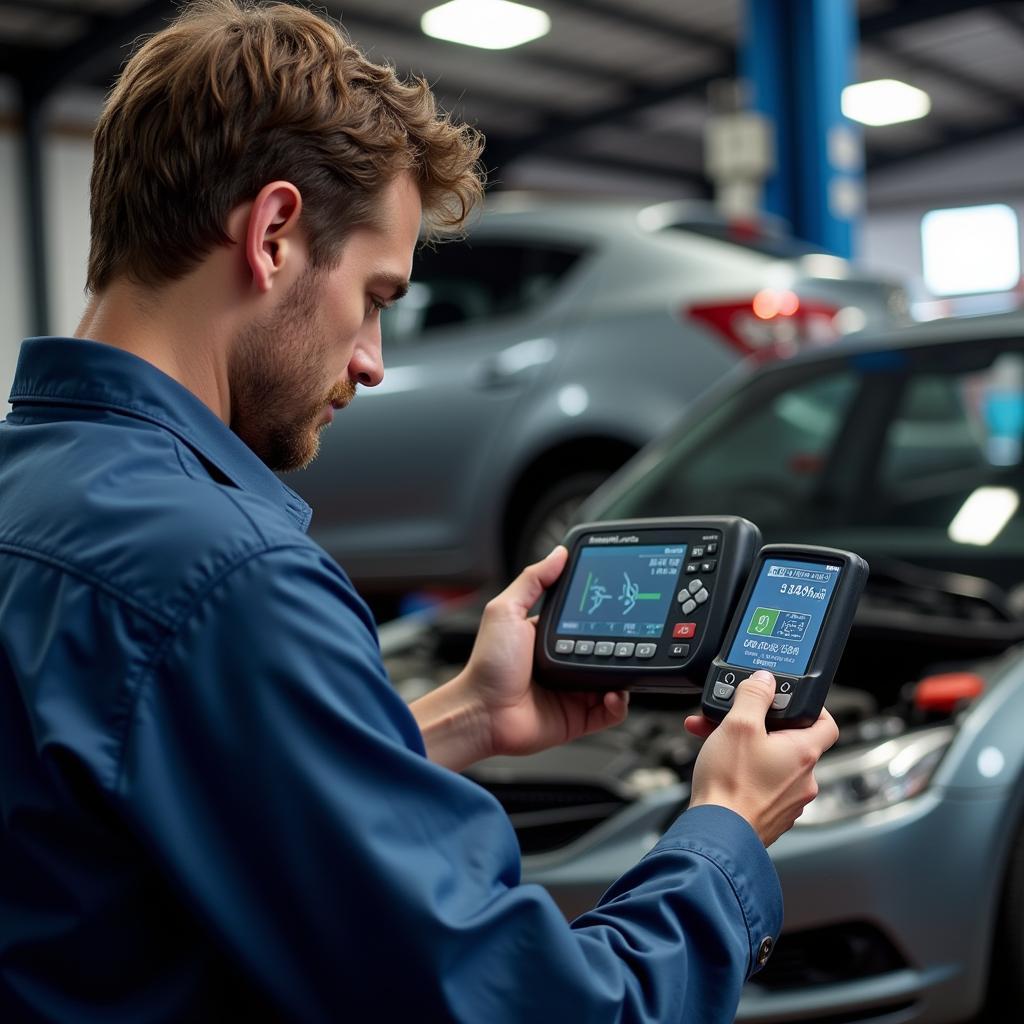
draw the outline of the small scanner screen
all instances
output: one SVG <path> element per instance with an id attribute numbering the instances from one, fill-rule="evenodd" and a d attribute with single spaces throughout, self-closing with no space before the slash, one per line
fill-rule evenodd
<path id="1" fill-rule="evenodd" d="M 805 673 L 842 569 L 841 565 L 787 560 L 769 559 L 762 566 L 744 613 L 742 622 L 726 659 L 732 665 L 799 676 Z"/>

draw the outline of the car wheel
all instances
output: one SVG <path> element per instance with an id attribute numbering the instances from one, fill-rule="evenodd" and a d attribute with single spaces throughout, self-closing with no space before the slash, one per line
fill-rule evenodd
<path id="1" fill-rule="evenodd" d="M 580 505 L 612 472 L 608 470 L 589 470 L 568 476 L 541 489 L 526 510 L 513 535 L 515 539 L 511 546 L 510 569 L 513 575 L 524 567 L 545 557 L 565 536 Z"/>

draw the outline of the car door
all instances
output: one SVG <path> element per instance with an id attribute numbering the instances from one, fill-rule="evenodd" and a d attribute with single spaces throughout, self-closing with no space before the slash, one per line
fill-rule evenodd
<path id="1" fill-rule="evenodd" d="M 312 534 L 358 578 L 366 580 L 423 574 L 440 577 L 462 573 L 475 556 L 467 541 L 474 520 L 496 516 L 495 504 L 505 485 L 501 438 L 514 428 L 515 407 L 541 375 L 550 376 L 558 356 L 556 325 L 547 311 L 549 298 L 578 256 L 578 251 L 520 241 L 496 240 L 475 244 L 451 242 L 417 254 L 409 295 L 384 317 L 385 378 L 381 386 L 361 391 L 323 438 L 321 457 L 294 482 L 315 509 Z"/>

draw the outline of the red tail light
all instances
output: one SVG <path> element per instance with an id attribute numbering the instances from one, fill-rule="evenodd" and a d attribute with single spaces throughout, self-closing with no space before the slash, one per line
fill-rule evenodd
<path id="1" fill-rule="evenodd" d="M 790 355 L 802 348 L 834 342 L 841 334 L 836 322 L 837 307 L 820 301 L 803 299 L 791 291 L 764 289 L 751 299 L 692 306 L 684 312 L 709 325 L 744 355 L 753 355 L 765 360 Z"/>

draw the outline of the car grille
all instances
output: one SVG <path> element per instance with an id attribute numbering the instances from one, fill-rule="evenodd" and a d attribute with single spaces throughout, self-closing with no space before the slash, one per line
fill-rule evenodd
<path id="1" fill-rule="evenodd" d="M 865 922 L 850 922 L 822 928 L 782 934 L 767 964 L 752 980 L 755 985 L 771 991 L 829 985 L 896 971 L 907 966 L 906 962 L 886 936 L 875 926 Z"/>

